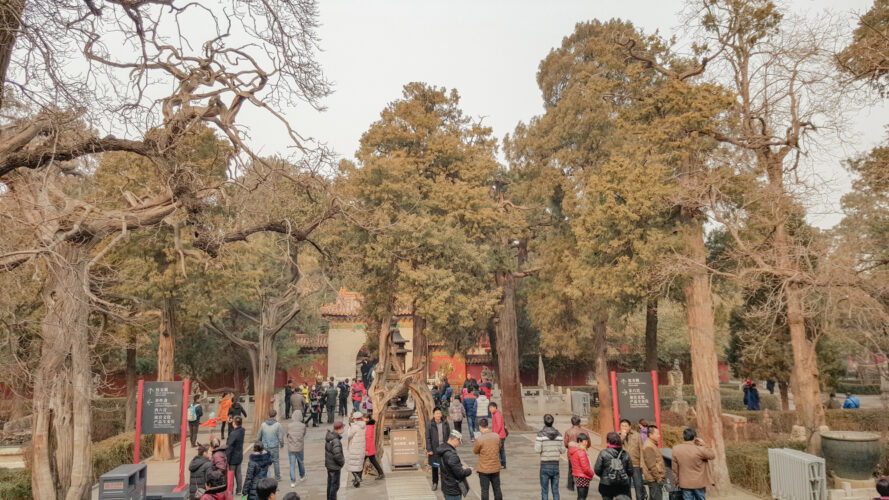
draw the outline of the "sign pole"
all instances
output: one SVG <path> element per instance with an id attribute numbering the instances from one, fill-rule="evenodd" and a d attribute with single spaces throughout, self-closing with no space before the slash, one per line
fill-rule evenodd
<path id="1" fill-rule="evenodd" d="M 180 446 L 179 466 L 180 464 L 179 481 L 178 486 L 172 491 L 177 492 L 181 491 L 186 487 L 185 478 L 185 461 L 187 434 L 187 410 L 189 403 L 188 399 L 190 391 L 190 379 L 185 379 L 183 385 L 183 398 L 181 423 Z"/>
<path id="2" fill-rule="evenodd" d="M 142 422 L 142 412 L 143 396 L 144 380 L 140 379 L 138 382 L 137 397 L 137 403 L 135 427 L 134 455 L 133 462 L 135 464 L 140 464 L 140 457 Z"/>
<path id="3" fill-rule="evenodd" d="M 659 395 L 658 380 L 657 371 L 651 371 L 653 392 L 655 412 L 656 425 L 659 430 L 661 430 L 661 417 L 659 401 Z M 663 448 L 662 439 L 662 430 L 659 438 L 659 442 L 658 444 L 659 448 Z"/>
<path id="4" fill-rule="evenodd" d="M 610 374 L 611 386 L 612 398 L 613 410 L 614 428 L 615 430 L 619 429 L 620 416 L 618 403 L 617 384 L 617 377 L 615 371 L 611 371 Z M 603 443 L 606 436 L 602 436 Z"/>

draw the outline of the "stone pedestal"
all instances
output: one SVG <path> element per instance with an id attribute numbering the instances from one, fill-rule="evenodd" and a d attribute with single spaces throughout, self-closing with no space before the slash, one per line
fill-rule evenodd
<path id="1" fill-rule="evenodd" d="M 689 409 L 689 405 L 687 401 L 683 400 L 674 400 L 671 404 L 670 411 L 682 415 L 683 417 L 687 416 Z"/>

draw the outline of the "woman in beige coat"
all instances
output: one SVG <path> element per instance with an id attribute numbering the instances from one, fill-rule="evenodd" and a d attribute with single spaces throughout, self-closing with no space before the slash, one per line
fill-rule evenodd
<path id="1" fill-rule="evenodd" d="M 348 432 L 348 441 L 346 457 L 346 469 L 353 474 L 353 479 L 352 483 L 355 488 L 360 487 L 361 479 L 361 475 L 365 461 L 366 442 L 365 441 L 366 430 L 365 429 L 366 425 L 361 412 L 354 412 L 351 421 Z"/>

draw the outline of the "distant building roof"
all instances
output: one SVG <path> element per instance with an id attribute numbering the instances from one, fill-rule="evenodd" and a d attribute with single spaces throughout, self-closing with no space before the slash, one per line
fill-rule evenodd
<path id="1" fill-rule="evenodd" d="M 335 303 L 323 304 L 320 308 L 321 315 L 327 319 L 334 319 L 359 318 L 361 315 L 361 307 L 362 295 L 357 292 L 350 292 L 344 287 L 339 290 Z M 395 315 L 401 317 L 407 317 L 411 316 L 411 311 L 410 306 L 400 299 L 396 305 Z"/>

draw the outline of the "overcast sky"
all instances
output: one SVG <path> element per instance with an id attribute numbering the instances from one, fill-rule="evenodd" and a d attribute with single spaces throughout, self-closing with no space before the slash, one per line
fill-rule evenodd
<path id="1" fill-rule="evenodd" d="M 328 144 L 341 157 L 352 158 L 360 137 L 388 103 L 400 97 L 402 85 L 415 80 L 459 90 L 463 110 L 472 117 L 482 117 L 500 139 L 520 122 L 542 113 L 542 100 L 535 81 L 538 64 L 582 20 L 620 18 L 629 20 L 649 33 L 658 30 L 667 36 L 680 30 L 681 0 L 486 1 L 356 0 L 324 0 L 320 2 L 321 62 L 328 78 L 335 84 L 335 93 L 324 101 L 328 109 L 323 114 L 300 108 L 289 113 L 298 130 Z M 883 127 L 889 120 L 886 106 L 861 114 L 855 121 L 857 143 L 844 150 L 837 149 L 829 158 L 822 158 L 814 168 L 829 186 L 813 208 L 810 222 L 826 227 L 839 221 L 839 196 L 849 188 L 849 178 L 838 160 L 873 146 L 884 134 Z M 787 3 L 796 12 L 814 16 L 828 9 L 848 18 L 850 23 L 873 4 L 873 0 L 794 0 Z M 282 151 L 287 142 L 281 130 L 264 127 L 262 123 L 251 123 L 250 134 L 268 155 Z"/>

